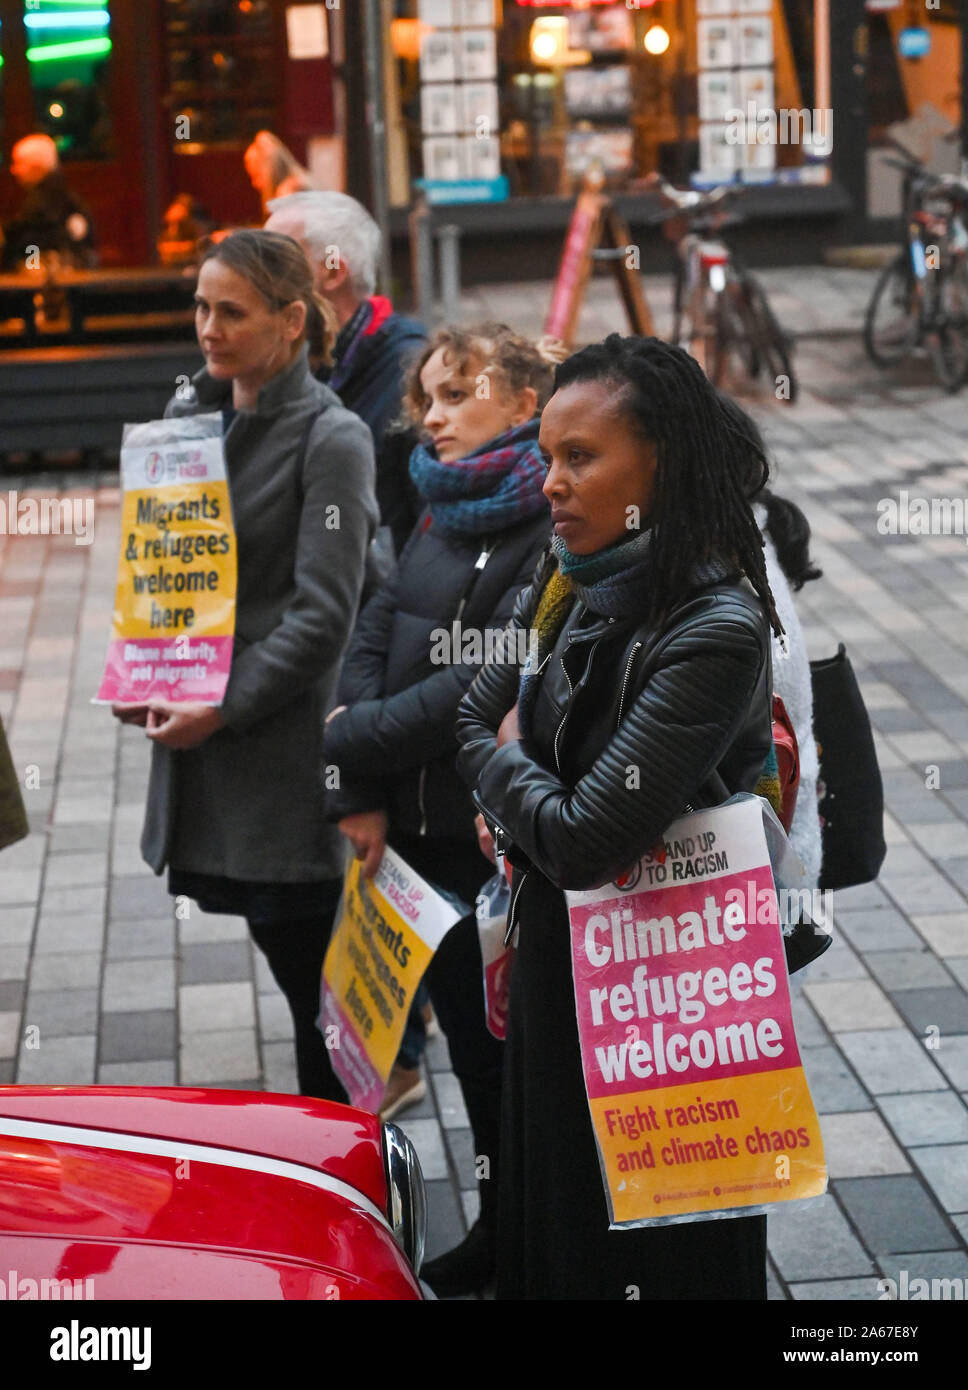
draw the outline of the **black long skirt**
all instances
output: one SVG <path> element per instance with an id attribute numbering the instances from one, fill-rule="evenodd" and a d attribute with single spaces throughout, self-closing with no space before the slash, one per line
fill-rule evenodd
<path id="1" fill-rule="evenodd" d="M 665 1227 L 610 1231 L 604 1189 L 581 1069 L 564 895 L 533 869 L 521 889 L 519 946 L 513 972 L 504 1078 L 499 1206 L 497 1297 L 501 1299 L 626 1300 L 766 1299 L 766 1217 L 760 1216 L 711 1220 Z"/>

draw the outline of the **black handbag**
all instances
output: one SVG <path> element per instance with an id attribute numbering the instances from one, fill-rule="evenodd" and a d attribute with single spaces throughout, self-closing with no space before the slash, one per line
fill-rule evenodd
<path id="1" fill-rule="evenodd" d="M 842 643 L 835 656 L 810 663 L 814 709 L 814 734 L 818 747 L 820 770 L 818 792 L 822 831 L 822 861 L 819 888 L 832 890 L 869 883 L 876 878 L 887 852 L 883 832 L 883 788 L 869 719 L 854 672 Z"/>

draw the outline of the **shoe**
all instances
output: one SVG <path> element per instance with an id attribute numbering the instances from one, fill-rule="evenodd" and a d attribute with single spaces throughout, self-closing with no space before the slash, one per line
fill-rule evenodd
<path id="1" fill-rule="evenodd" d="M 455 1248 L 423 1266 L 420 1277 L 428 1284 L 439 1298 L 459 1297 L 482 1292 L 494 1282 L 496 1262 L 493 1233 L 478 1219 L 463 1241 Z"/>
<path id="2" fill-rule="evenodd" d="M 379 1112 L 379 1116 L 382 1120 L 387 1121 L 404 1109 L 416 1104 L 426 1096 L 426 1085 L 418 1068 L 409 1069 L 394 1065 L 389 1078 Z"/>
<path id="3" fill-rule="evenodd" d="M 425 1034 L 428 1039 L 435 1038 L 440 1035 L 440 1027 L 433 1008 L 432 1004 L 428 1002 L 421 1011 L 421 1015 L 425 1026 Z"/>
<path id="4" fill-rule="evenodd" d="M 810 922 L 800 922 L 796 926 L 792 934 L 784 937 L 784 946 L 789 975 L 796 972 L 813 962 L 831 946 L 833 939 L 831 934 L 824 931 Z"/>

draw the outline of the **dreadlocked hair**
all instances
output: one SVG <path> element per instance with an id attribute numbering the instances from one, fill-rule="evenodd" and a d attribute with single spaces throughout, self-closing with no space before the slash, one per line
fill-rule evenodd
<path id="1" fill-rule="evenodd" d="M 625 337 L 613 333 L 602 342 L 578 351 L 555 369 L 555 391 L 579 381 L 598 381 L 615 387 L 615 404 L 639 436 L 656 450 L 656 468 L 651 515 L 653 566 L 648 618 L 656 623 L 666 619 L 689 586 L 695 565 L 717 559 L 733 564 L 745 574 L 763 603 L 774 633 L 784 633 L 768 581 L 762 538 L 744 488 L 749 468 L 749 446 L 729 430 L 715 390 L 695 360 L 683 350 L 655 338 Z"/>
<path id="2" fill-rule="evenodd" d="M 794 591 L 799 591 L 805 583 L 822 577 L 822 571 L 812 561 L 809 551 L 811 528 L 802 510 L 790 499 L 778 496 L 768 486 L 770 466 L 765 443 L 757 422 L 731 397 L 721 390 L 717 395 L 729 430 L 737 435 L 749 454 L 744 489 L 751 503 L 763 505 L 766 513 L 765 531 L 772 542 L 781 568 Z"/>

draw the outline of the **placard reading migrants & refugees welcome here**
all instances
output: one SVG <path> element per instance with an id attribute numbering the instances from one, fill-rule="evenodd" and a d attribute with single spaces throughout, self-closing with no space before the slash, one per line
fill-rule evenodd
<path id="1" fill-rule="evenodd" d="M 753 797 L 684 817 L 666 831 L 664 862 L 648 854 L 622 882 L 588 892 L 568 893 L 573 971 L 584 1076 L 613 1227 L 746 1214 L 751 1207 L 821 1195 L 826 1189 L 826 1170 L 819 1124 L 804 1075 L 794 1032 L 783 942 L 759 798 Z"/>
<path id="2" fill-rule="evenodd" d="M 143 704 L 154 698 L 219 705 L 228 681 L 234 637 L 237 576 L 237 549 L 224 456 L 222 414 L 207 414 L 126 426 L 121 456 L 122 500 L 121 543 L 112 630 L 97 702 Z"/>

